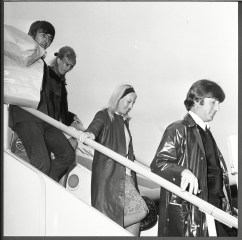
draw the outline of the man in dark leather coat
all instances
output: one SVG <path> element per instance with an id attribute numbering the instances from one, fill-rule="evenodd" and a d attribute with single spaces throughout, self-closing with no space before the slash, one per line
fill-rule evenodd
<path id="1" fill-rule="evenodd" d="M 221 154 L 211 133 L 208 129 L 209 127 L 208 122 L 213 120 L 214 116 L 219 109 L 219 104 L 224 101 L 225 95 L 220 86 L 209 80 L 204 79 L 196 82 L 191 86 L 184 103 L 188 112 L 184 119 L 175 122 L 168 126 L 164 133 L 154 158 L 151 164 L 151 171 L 181 187 L 182 191 L 188 190 L 192 195 L 192 193 L 206 201 L 223 210 L 235 216 L 235 210 L 232 205 L 228 174 L 224 159 Z M 161 187 L 160 202 L 159 223 L 158 236 L 178 236 L 182 237 L 193 236 L 208 236 L 208 229 L 205 214 L 200 211 L 197 207 Z M 236 236 L 236 231 L 215 220 L 217 236 Z"/>

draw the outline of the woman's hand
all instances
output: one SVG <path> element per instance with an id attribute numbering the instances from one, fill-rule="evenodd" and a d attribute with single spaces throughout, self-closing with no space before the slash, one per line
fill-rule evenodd
<path id="1" fill-rule="evenodd" d="M 84 142 L 86 139 L 87 138 L 92 138 L 90 139 L 95 140 L 95 135 L 93 133 L 89 132 L 80 132 L 79 140 L 84 143 Z"/>
<path id="2" fill-rule="evenodd" d="M 90 139 L 95 140 L 95 135 L 93 133 L 89 132 L 83 132 L 86 134 L 87 138 L 92 138 Z"/>

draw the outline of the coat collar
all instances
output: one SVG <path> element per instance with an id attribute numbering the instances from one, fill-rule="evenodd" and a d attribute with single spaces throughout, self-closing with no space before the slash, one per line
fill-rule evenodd
<path id="1" fill-rule="evenodd" d="M 204 122 L 198 115 L 191 111 L 188 112 L 189 114 L 193 119 L 196 123 L 198 125 L 205 131 L 207 129 L 205 128 L 210 129 L 210 127 L 208 123 L 209 122 Z"/>
<path id="2" fill-rule="evenodd" d="M 49 66 L 52 71 L 52 75 L 56 75 L 58 76 L 58 80 L 60 80 L 66 85 L 67 85 L 66 82 L 65 75 L 60 75 L 59 71 L 58 70 L 57 61 L 52 61 L 54 62 L 51 62 L 50 66 Z M 51 76 L 51 71 L 50 74 Z"/>
<path id="3" fill-rule="evenodd" d="M 189 113 L 187 113 L 184 118 L 184 119 L 188 124 L 187 126 L 191 128 L 192 128 L 192 130 L 194 134 L 196 137 L 198 143 L 201 149 L 205 156 L 205 152 L 201 137 L 199 131 L 197 127 L 197 124 Z"/>
<path id="4" fill-rule="evenodd" d="M 193 127 L 197 124 L 196 123 L 189 113 L 187 113 L 184 118 L 185 121 L 188 122 L 188 127 Z"/>

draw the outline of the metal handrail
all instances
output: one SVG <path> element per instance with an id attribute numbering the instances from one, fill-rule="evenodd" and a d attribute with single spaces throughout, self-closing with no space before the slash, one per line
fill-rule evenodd
<path id="1" fill-rule="evenodd" d="M 186 190 L 185 192 L 181 191 L 181 188 L 172 183 L 165 179 L 153 173 L 135 162 L 129 161 L 124 157 L 109 149 L 96 142 L 89 138 L 85 138 L 83 142 L 87 145 L 102 153 L 134 171 L 139 174 L 143 175 L 148 179 L 158 184 L 162 187 L 191 203 L 199 208 L 199 210 L 205 213 L 213 216 L 214 218 L 230 227 L 238 228 L 238 219 L 231 215 L 216 207 L 209 203 L 194 195 L 190 194 Z M 23 107 L 22 108 L 29 112 L 59 129 L 71 136 L 79 140 L 83 138 L 83 131 L 77 131 L 46 115 L 39 111 L 35 109 Z"/>

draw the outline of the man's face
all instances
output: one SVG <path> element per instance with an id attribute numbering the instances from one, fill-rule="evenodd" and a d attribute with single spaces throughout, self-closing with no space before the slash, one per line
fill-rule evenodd
<path id="1" fill-rule="evenodd" d="M 37 31 L 36 35 L 35 35 L 34 39 L 39 45 L 45 49 L 47 49 L 51 44 L 53 40 L 53 36 L 49 34 L 44 33 L 40 31 Z"/>
<path id="2" fill-rule="evenodd" d="M 220 107 L 219 105 L 219 101 L 213 98 L 205 97 L 204 100 L 203 105 L 201 102 L 197 102 L 195 105 L 195 113 L 205 122 L 207 122 L 212 121 L 217 111 L 219 111 Z"/>
<path id="3" fill-rule="evenodd" d="M 75 65 L 75 63 L 69 59 L 65 57 L 63 59 L 57 58 L 57 60 L 58 70 L 61 75 L 64 75 L 72 69 Z"/>
<path id="4" fill-rule="evenodd" d="M 128 112 L 132 109 L 137 97 L 136 93 L 132 92 L 128 94 L 127 95 L 120 99 L 118 106 L 117 112 L 120 114 L 128 114 Z"/>

